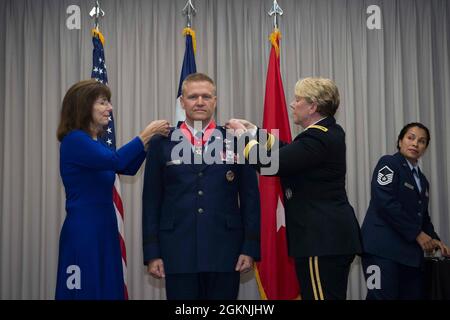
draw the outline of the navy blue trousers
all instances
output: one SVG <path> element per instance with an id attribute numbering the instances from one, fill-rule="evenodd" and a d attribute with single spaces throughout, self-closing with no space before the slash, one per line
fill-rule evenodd
<path id="1" fill-rule="evenodd" d="M 203 273 L 175 274 L 166 274 L 166 294 L 168 300 L 236 300 L 239 292 L 240 274 L 239 272 L 220 273 L 208 272 Z"/>
<path id="2" fill-rule="evenodd" d="M 363 272 L 367 283 L 369 278 L 368 292 L 365 300 L 419 300 L 424 298 L 423 282 L 424 280 L 424 273 L 422 268 L 403 265 L 392 260 L 368 254 L 364 254 L 362 259 Z M 373 286 L 375 273 L 374 268 L 379 267 L 380 283 L 379 288 Z M 367 269 L 372 266 L 371 271 Z"/>

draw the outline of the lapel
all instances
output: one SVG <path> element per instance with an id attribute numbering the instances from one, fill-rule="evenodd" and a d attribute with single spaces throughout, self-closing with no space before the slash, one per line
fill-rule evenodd
<path id="1" fill-rule="evenodd" d="M 190 166 L 189 166 L 193 171 L 197 172 L 197 173 L 205 170 L 209 165 L 210 164 L 206 164 L 204 160 L 205 147 L 209 146 L 211 144 L 218 138 L 216 136 L 217 134 L 215 130 L 214 132 L 205 143 L 205 145 L 203 149 L 202 162 L 201 164 L 194 164 Z"/>
<path id="2" fill-rule="evenodd" d="M 236 157 L 236 147 L 237 142 L 235 138 L 227 136 L 226 129 L 222 126 L 216 126 L 213 133 L 205 144 L 212 149 L 207 149 L 207 154 L 211 156 L 216 162 L 220 157 L 220 163 L 225 165 L 229 155 Z M 202 164 L 191 166 L 197 172 L 203 171 L 216 163 L 211 164 L 207 164 L 203 162 Z M 215 153 L 220 152 L 220 155 Z"/>
<path id="3" fill-rule="evenodd" d="M 421 197 L 425 197 L 425 195 L 428 191 L 427 190 L 428 188 L 425 177 L 421 171 L 419 167 L 418 170 L 419 174 L 419 178 L 421 185 L 422 188 L 421 193 Z"/>
<path id="4" fill-rule="evenodd" d="M 166 157 L 165 161 L 168 161 L 175 160 L 171 158 L 173 149 L 179 144 L 182 143 L 187 143 L 189 144 L 189 148 L 182 146 L 182 148 L 180 154 L 182 163 L 181 165 L 185 166 L 191 170 L 192 172 L 196 171 L 194 167 L 194 152 L 193 152 L 191 143 L 189 142 L 181 132 L 181 126 L 183 123 L 183 121 L 179 121 L 176 127 L 174 127 L 168 138 L 169 140 L 168 144 L 169 146 L 166 152 Z M 187 150 L 189 150 L 189 158 L 190 164 L 185 164 L 183 160 L 185 156 L 183 152 Z M 178 131 L 175 140 L 172 140 L 172 135 L 174 131 Z M 178 140 L 181 135 L 181 140 Z"/>
<path id="5" fill-rule="evenodd" d="M 420 169 L 419 172 L 419 179 L 421 184 L 422 190 L 423 191 L 419 192 L 419 188 L 417 184 L 411 169 L 405 157 L 398 152 L 395 154 L 401 164 L 401 167 L 405 170 L 405 174 L 408 178 L 408 183 L 409 183 L 414 186 L 414 188 L 416 192 L 421 198 L 424 193 L 425 187 L 425 185 L 421 176 L 422 176 Z"/>

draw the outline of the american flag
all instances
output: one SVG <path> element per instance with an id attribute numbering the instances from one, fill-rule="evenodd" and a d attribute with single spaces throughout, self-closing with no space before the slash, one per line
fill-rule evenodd
<path id="1" fill-rule="evenodd" d="M 124 282 L 124 296 L 126 300 L 128 300 L 127 279 L 126 280 L 127 270 L 126 250 L 124 238 L 124 213 L 123 206 L 120 194 L 120 183 L 119 176 L 116 174 L 113 190 L 113 200 L 117 219 L 119 236 L 121 250 Z M 103 43 L 104 39 L 102 34 L 94 28 L 93 33 L 93 67 L 91 77 L 92 78 L 104 84 L 108 84 L 108 80 L 106 68 Z M 105 129 L 103 134 L 100 138 L 107 146 L 113 150 L 116 150 L 116 145 L 114 121 L 112 112 L 110 115 L 109 123 Z"/>

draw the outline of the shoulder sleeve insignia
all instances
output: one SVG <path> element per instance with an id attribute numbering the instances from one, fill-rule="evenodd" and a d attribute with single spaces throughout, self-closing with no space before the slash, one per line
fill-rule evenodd
<path id="1" fill-rule="evenodd" d="M 324 132 L 327 132 L 328 130 L 329 129 L 323 126 L 317 125 L 311 125 L 313 126 L 309 126 L 308 129 L 313 128 L 318 129 Z"/>
<path id="2" fill-rule="evenodd" d="M 378 171 L 377 180 L 378 184 L 383 186 L 392 183 L 394 175 L 394 171 L 387 166 L 385 166 Z"/>

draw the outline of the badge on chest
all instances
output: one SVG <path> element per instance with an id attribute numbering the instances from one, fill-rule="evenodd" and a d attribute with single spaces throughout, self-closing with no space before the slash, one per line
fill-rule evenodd
<path id="1" fill-rule="evenodd" d="M 232 170 L 228 170 L 230 171 L 227 171 L 226 176 L 227 181 L 229 182 L 233 182 L 235 178 L 235 175 L 233 171 Z"/>
<path id="2" fill-rule="evenodd" d="M 414 190 L 414 186 L 410 184 L 407 182 L 405 182 L 404 185 L 406 187 L 409 189 Z"/>

